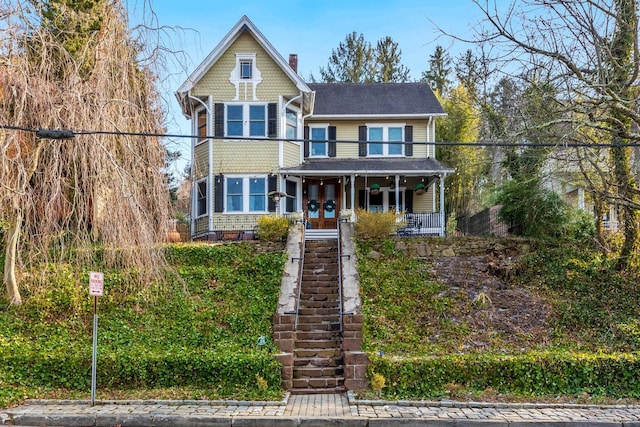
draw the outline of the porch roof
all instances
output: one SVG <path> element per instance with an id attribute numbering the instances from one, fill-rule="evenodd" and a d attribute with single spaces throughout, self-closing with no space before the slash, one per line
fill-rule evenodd
<path id="1" fill-rule="evenodd" d="M 436 175 L 440 176 L 453 173 L 455 170 L 444 165 L 438 161 L 432 158 L 423 158 L 419 159 L 409 158 L 373 158 L 341 159 L 332 158 L 328 159 L 308 159 L 302 164 L 298 166 L 289 168 L 281 168 L 280 173 L 298 174 L 307 176 L 334 175 L 347 175 L 354 174 L 375 176 L 376 175 L 389 175 L 418 176 Z"/>

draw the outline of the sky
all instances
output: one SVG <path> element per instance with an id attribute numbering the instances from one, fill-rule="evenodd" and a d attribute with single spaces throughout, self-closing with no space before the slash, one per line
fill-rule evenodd
<path id="1" fill-rule="evenodd" d="M 355 31 L 373 45 L 383 37 L 390 36 L 399 46 L 402 52 L 401 61 L 410 71 L 411 80 L 418 80 L 423 72 L 428 69 L 428 60 L 437 45 L 442 45 L 453 59 L 471 47 L 443 35 L 438 29 L 461 36 L 469 35 L 481 18 L 478 8 L 471 0 L 325 0 L 321 1 L 309 0 L 128 0 L 130 26 L 142 23 L 166 29 L 158 33 L 162 44 L 173 51 L 184 53 L 179 60 L 168 63 L 167 75 L 163 76 L 161 89 L 167 113 L 167 132 L 171 134 L 191 134 L 190 124 L 182 115 L 173 94 L 207 55 L 238 21 L 244 14 L 248 17 L 286 60 L 291 53 L 298 54 L 298 72 L 306 81 L 312 73 L 318 78 L 320 68 L 325 67 L 332 52 L 348 34 Z M 180 172 L 188 162 L 190 142 L 185 138 L 176 138 L 167 142 L 170 149 L 181 151 L 183 159 L 174 166 Z M 149 4 L 156 14 L 152 17 L 148 14 Z"/>

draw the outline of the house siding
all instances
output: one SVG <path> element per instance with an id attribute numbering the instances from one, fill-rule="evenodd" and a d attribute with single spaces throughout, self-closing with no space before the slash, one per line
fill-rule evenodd
<path id="1" fill-rule="evenodd" d="M 208 150 L 209 142 L 205 142 L 196 146 L 194 150 L 194 160 L 193 164 L 194 168 L 194 177 L 196 180 L 208 176 Z"/>
<path id="2" fill-rule="evenodd" d="M 427 125 L 426 120 L 396 120 L 376 119 L 368 120 L 364 119 L 360 120 L 339 120 L 329 121 L 320 119 L 316 120 L 311 119 L 304 124 L 308 127 L 318 123 L 336 126 L 336 139 L 339 141 L 358 141 L 358 127 L 370 123 L 378 123 L 391 124 L 395 123 L 413 126 L 413 158 L 424 158 L 429 156 L 433 156 L 433 150 L 428 150 L 429 146 L 419 143 L 432 142 L 427 140 Z M 358 158 L 358 144 L 354 142 L 344 143 L 338 142 L 336 150 L 336 158 Z"/>
<path id="3" fill-rule="evenodd" d="M 256 94 L 258 101 L 271 102 L 278 102 L 280 94 L 291 97 L 299 95 L 299 91 L 295 85 L 277 64 L 249 33 L 243 33 L 218 60 L 214 65 L 195 86 L 192 91 L 195 96 L 205 96 L 212 95 L 215 102 L 222 102 L 234 100 L 236 95 L 235 86 L 229 81 L 231 72 L 236 66 L 236 53 L 256 53 L 256 67 L 260 71 L 262 80 L 256 87 Z M 246 92 L 241 84 L 238 101 L 253 101 L 251 84 L 248 84 Z"/>
<path id="4" fill-rule="evenodd" d="M 283 163 L 282 167 L 292 167 L 296 166 L 300 164 L 300 152 L 302 149 L 302 145 L 286 141 L 284 143 Z"/>
<path id="5" fill-rule="evenodd" d="M 214 156 L 214 174 L 224 174 L 263 173 L 276 173 L 278 169 L 279 156 L 278 141 L 239 141 L 228 140 L 224 141 L 217 141 L 213 148 Z"/>

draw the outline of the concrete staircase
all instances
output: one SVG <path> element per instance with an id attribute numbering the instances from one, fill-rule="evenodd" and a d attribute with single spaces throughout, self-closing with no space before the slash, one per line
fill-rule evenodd
<path id="1" fill-rule="evenodd" d="M 293 387 L 290 392 L 297 394 L 332 393 L 344 391 L 344 375 L 338 275 L 338 240 L 332 238 L 306 240 L 297 327 L 294 342 Z"/>

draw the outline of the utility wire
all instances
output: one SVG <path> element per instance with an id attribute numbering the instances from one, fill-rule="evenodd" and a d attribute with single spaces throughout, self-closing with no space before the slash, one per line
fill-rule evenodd
<path id="1" fill-rule="evenodd" d="M 449 141 L 445 142 L 401 141 L 367 141 L 345 140 L 327 140 L 280 138 L 224 136 L 158 133 L 92 130 L 60 130 L 36 129 L 7 125 L 0 125 L 0 129 L 25 131 L 34 133 L 38 138 L 47 139 L 72 139 L 77 135 L 106 135 L 163 138 L 178 138 L 224 140 L 249 141 L 275 141 L 283 139 L 294 142 L 313 142 L 324 143 L 329 142 L 357 144 L 363 143 L 376 144 L 403 144 L 447 146 L 500 147 L 511 147 L 515 148 L 532 147 L 546 147 L 567 148 L 574 147 L 601 148 L 624 147 L 640 147 L 638 143 L 595 143 L 577 142 L 555 143 L 520 143 L 496 141 L 456 142 Z"/>

